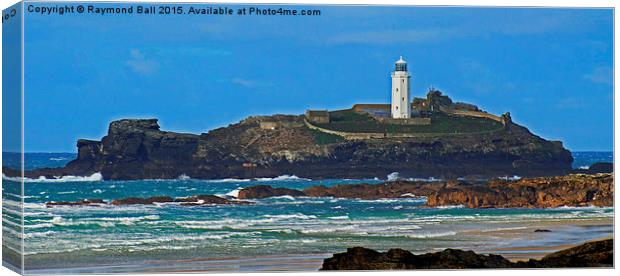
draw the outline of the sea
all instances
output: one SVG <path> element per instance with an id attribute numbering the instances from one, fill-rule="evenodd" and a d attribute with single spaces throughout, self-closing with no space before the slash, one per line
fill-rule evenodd
<path id="1" fill-rule="evenodd" d="M 388 176 L 378 176 L 374 179 L 345 179 L 315 180 L 286 175 L 272 178 L 199 180 L 184 176 L 171 180 L 108 181 L 97 174 L 85 177 L 68 176 L 60 179 L 26 179 L 24 186 L 23 225 L 24 244 L 20 240 L 21 211 L 19 181 L 3 176 L 2 198 L 3 256 L 6 260 L 20 260 L 18 253 L 23 251 L 26 273 L 44 274 L 224 271 L 265 271 L 318 270 L 323 259 L 351 247 L 360 246 L 381 250 L 399 248 L 421 253 L 453 248 L 473 250 L 479 253 L 495 253 L 516 259 L 544 255 L 563 246 L 613 236 L 613 207 L 565 207 L 546 209 L 507 208 L 501 209 L 472 209 L 461 206 L 425 207 L 425 198 L 412 196 L 408 198 L 375 200 L 296 197 L 285 196 L 254 200 L 252 205 L 202 206 L 183 206 L 171 203 L 150 205 L 67 207 L 46 208 L 45 203 L 96 198 L 108 200 L 131 197 L 169 196 L 180 197 L 204 194 L 212 194 L 234 199 L 241 188 L 257 185 L 303 189 L 310 186 L 364 183 L 376 184 L 399 177 L 396 172 Z M 60 167 L 76 157 L 74 153 L 27 153 L 25 167 L 29 169 L 43 167 Z M 596 162 L 613 162 L 613 152 L 574 152 L 574 168 L 584 168 Z M 3 166 L 18 167 L 19 154 L 3 153 Z M 536 229 L 546 229 L 552 232 L 535 232 Z M 425 181 L 438 181 L 432 178 Z"/>

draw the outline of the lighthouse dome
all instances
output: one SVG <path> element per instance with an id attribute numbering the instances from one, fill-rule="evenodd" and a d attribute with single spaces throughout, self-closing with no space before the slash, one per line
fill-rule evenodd
<path id="1" fill-rule="evenodd" d="M 407 71 L 407 63 L 403 58 L 401 55 L 399 60 L 395 62 L 395 71 Z"/>

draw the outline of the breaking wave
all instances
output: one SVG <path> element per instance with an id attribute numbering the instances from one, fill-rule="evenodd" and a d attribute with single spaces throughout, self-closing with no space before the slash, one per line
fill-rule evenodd
<path id="1" fill-rule="evenodd" d="M 103 177 L 101 173 L 97 172 L 89 176 L 74 176 L 70 175 L 49 179 L 43 176 L 36 179 L 28 178 L 23 178 L 23 182 L 30 183 L 43 183 L 66 182 L 96 182 L 103 181 Z M 22 182 L 22 177 L 8 177 L 3 174 L 2 176 L 4 180 L 6 180 L 18 182 Z"/>

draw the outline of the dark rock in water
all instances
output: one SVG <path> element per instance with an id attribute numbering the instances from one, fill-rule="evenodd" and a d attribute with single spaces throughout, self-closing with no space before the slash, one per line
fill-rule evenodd
<path id="1" fill-rule="evenodd" d="M 553 232 L 551 230 L 545 229 L 537 229 L 533 232 Z"/>
<path id="2" fill-rule="evenodd" d="M 538 208 L 552 208 L 566 206 L 613 206 L 613 199 L 614 187 L 613 174 L 600 174 L 592 175 L 577 174 L 564 176 L 535 178 L 525 178 L 515 181 L 495 180 L 487 184 L 471 185 L 459 185 L 443 188 L 428 197 L 427 206 L 462 205 L 471 208 L 508 208 L 515 207 Z"/>
<path id="3" fill-rule="evenodd" d="M 238 196 L 239 199 L 256 199 L 272 197 L 281 196 L 305 196 L 304 192 L 298 190 L 285 188 L 274 188 L 270 186 L 266 185 L 261 185 L 240 189 Z"/>
<path id="4" fill-rule="evenodd" d="M 213 195 L 198 195 L 194 196 L 182 198 L 178 198 L 173 201 L 178 202 L 182 202 L 181 205 L 186 206 L 214 205 L 226 205 L 230 204 L 243 205 L 252 204 L 251 202 L 234 200 L 231 200 Z"/>
<path id="5" fill-rule="evenodd" d="M 509 121 L 505 127 L 491 133 L 460 135 L 447 135 L 436 137 L 393 138 L 355 140 L 335 139 L 327 134 L 311 130 L 304 124 L 303 116 L 274 115 L 251 117 L 227 127 L 215 129 L 199 135 L 161 131 L 156 119 L 125 119 L 110 123 L 108 133 L 100 141 L 82 140 L 77 141 L 78 157 L 62 168 L 44 168 L 25 172 L 25 177 L 36 178 L 40 176 L 57 177 L 68 175 L 87 176 L 100 171 L 104 179 L 173 179 L 183 175 L 196 179 L 208 179 L 273 177 L 286 174 L 307 178 L 372 178 L 398 172 L 405 177 L 428 177 L 453 178 L 475 175 L 488 177 L 509 175 L 532 176 L 559 175 L 571 172 L 572 156 L 559 142 L 547 141 L 531 133 L 525 128 Z M 2 168 L 6 176 L 20 176 L 20 171 Z M 268 121 L 278 127 L 266 129 L 260 125 Z"/>
<path id="6" fill-rule="evenodd" d="M 588 169 L 575 169 L 574 172 L 577 173 L 593 174 L 602 173 L 613 173 L 613 163 L 605 162 L 600 162 L 592 164 Z"/>
<path id="7" fill-rule="evenodd" d="M 188 197 L 174 199 L 168 196 L 158 196 L 146 198 L 135 198 L 135 197 L 113 200 L 110 204 L 115 205 L 132 205 L 143 204 L 145 205 L 157 203 L 163 203 L 178 202 L 182 205 L 190 206 L 205 205 L 229 205 L 227 204 L 243 205 L 252 204 L 252 202 L 236 200 L 231 200 L 213 195 L 197 195 Z M 46 207 L 63 206 L 83 206 L 107 204 L 108 203 L 101 199 L 86 199 L 81 201 L 71 202 L 47 202 Z"/>
<path id="8" fill-rule="evenodd" d="M 382 270 L 405 269 L 465 269 L 488 268 L 551 268 L 574 267 L 608 267 L 613 265 L 613 239 L 591 242 L 578 246 L 547 255 L 542 260 L 530 260 L 526 262 L 512 262 L 499 255 L 487 255 L 477 254 L 472 251 L 467 251 L 452 249 L 448 249 L 438 252 L 415 255 L 408 251 L 400 249 L 391 249 L 384 253 L 360 247 L 350 248 L 344 253 L 335 254 L 330 258 L 324 260 L 321 270 Z"/>
<path id="9" fill-rule="evenodd" d="M 419 181 L 394 181 L 377 184 L 357 184 L 337 185 L 330 187 L 320 185 L 307 188 L 302 191 L 283 188 L 274 188 L 264 185 L 245 188 L 239 192 L 239 198 L 245 199 L 262 198 L 287 195 L 294 196 L 323 197 L 354 198 L 374 200 L 384 198 L 406 198 L 423 196 L 427 197 L 427 206 L 461 205 L 471 208 L 549 208 L 565 206 L 613 206 L 613 196 L 614 190 L 612 174 L 606 174 L 586 175 L 580 174 L 555 177 L 524 178 L 517 181 L 495 180 L 489 182 L 483 181 L 435 181 L 431 182 Z"/>
<path id="10" fill-rule="evenodd" d="M 174 202 L 173 198 L 172 198 L 168 196 L 154 196 L 156 197 L 142 198 L 129 198 L 114 200 L 110 203 L 113 205 L 128 205 L 143 204 L 164 203 Z"/>
<path id="11" fill-rule="evenodd" d="M 303 190 L 306 196 L 317 197 L 357 198 L 371 200 L 385 198 L 402 198 L 416 196 L 427 196 L 434 193 L 446 185 L 453 185 L 457 182 L 449 182 L 396 181 L 380 184 L 362 184 L 336 185 L 331 187 L 321 186 L 314 186 Z"/>
<path id="12" fill-rule="evenodd" d="M 100 199 L 84 199 L 84 200 L 72 202 L 60 201 L 62 202 L 48 202 L 46 203 L 46 207 L 62 206 L 85 206 L 94 205 L 107 204 L 104 200 Z"/>

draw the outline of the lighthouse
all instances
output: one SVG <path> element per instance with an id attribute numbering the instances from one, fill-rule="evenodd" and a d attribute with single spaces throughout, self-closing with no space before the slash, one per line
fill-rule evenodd
<path id="1" fill-rule="evenodd" d="M 401 55 L 399 60 L 395 62 L 395 70 L 391 73 L 392 81 L 392 93 L 391 112 L 392 118 L 401 119 L 410 118 L 411 114 L 409 99 L 410 81 L 410 75 L 407 70 L 407 64 Z"/>

